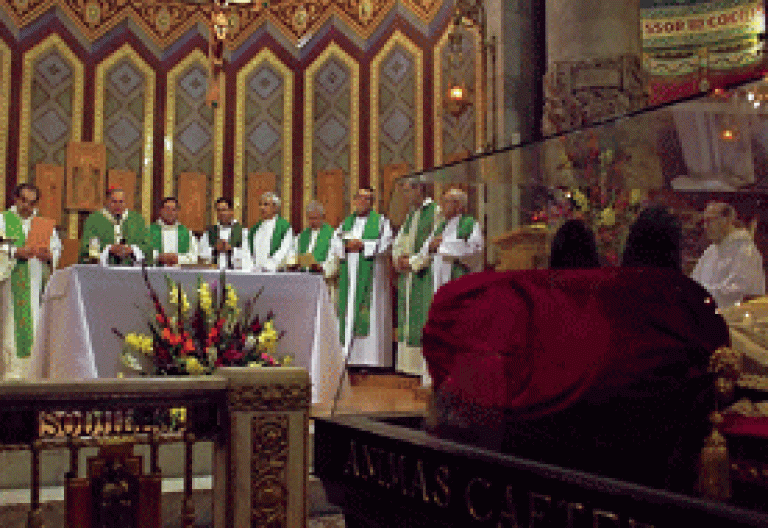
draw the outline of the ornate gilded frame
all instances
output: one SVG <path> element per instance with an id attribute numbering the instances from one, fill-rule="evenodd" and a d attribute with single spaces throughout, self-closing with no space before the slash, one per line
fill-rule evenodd
<path id="1" fill-rule="evenodd" d="M 314 78 L 316 73 L 330 57 L 335 57 L 347 66 L 350 70 L 352 78 L 351 82 L 350 113 L 351 118 L 350 129 L 350 161 L 349 182 L 350 202 L 359 188 L 359 167 L 360 147 L 359 143 L 360 119 L 360 81 L 359 64 L 335 43 L 331 43 L 310 65 L 305 72 L 304 113 L 304 164 L 303 173 L 304 185 L 302 214 L 303 222 L 306 226 L 306 208 L 308 204 L 314 197 L 313 191 L 315 179 L 313 172 L 313 136 Z"/>
<path id="2" fill-rule="evenodd" d="M 442 103 L 444 95 L 444 89 L 442 83 L 442 53 L 448 41 L 453 26 L 449 25 L 435 47 L 433 57 L 434 99 L 433 103 L 434 119 L 434 166 L 441 166 L 444 162 L 443 141 L 442 137 L 443 125 L 442 115 L 444 110 Z M 474 102 L 475 120 L 475 149 L 481 149 L 484 143 L 483 115 L 485 96 L 482 92 L 483 88 L 482 44 L 479 30 L 474 26 L 464 27 L 473 35 L 475 54 L 475 98 Z"/>
<path id="3" fill-rule="evenodd" d="M 186 68 L 195 63 L 200 63 L 208 71 L 208 58 L 200 49 L 195 49 L 168 72 L 167 78 L 166 107 L 166 121 L 164 143 L 164 170 L 163 191 L 166 196 L 173 195 L 174 180 L 173 165 L 174 137 L 176 112 L 176 79 Z M 223 194 L 224 136 L 225 98 L 220 98 L 219 103 L 214 113 L 214 157 L 213 194 L 210 198 L 209 207 L 209 214 L 213 207 L 216 199 Z M 225 76 L 223 72 L 220 77 L 220 93 L 224 93 L 225 87 Z"/>
<path id="4" fill-rule="evenodd" d="M 105 79 L 108 72 L 115 64 L 125 58 L 129 58 L 135 67 L 145 76 L 146 86 L 144 100 L 143 153 L 141 183 L 141 194 L 142 198 L 141 213 L 147 223 L 151 222 L 152 204 L 153 149 L 154 129 L 155 77 L 155 72 L 128 43 L 124 45 L 99 64 L 96 69 L 94 132 L 94 142 L 103 142 L 104 126 L 104 101 Z"/>
<path id="5" fill-rule="evenodd" d="M 376 55 L 371 63 L 370 106 L 371 110 L 370 151 L 370 178 L 371 186 L 380 191 L 379 126 L 379 85 L 381 64 L 394 47 L 399 44 L 405 48 L 412 56 L 415 62 L 416 74 L 415 107 L 416 111 L 415 120 L 415 128 L 414 169 L 419 172 L 424 166 L 424 110 L 423 89 L 424 83 L 423 52 L 419 47 L 398 30 L 394 32 L 388 41 Z"/>
<path id="6" fill-rule="evenodd" d="M 235 146 L 234 159 L 234 207 L 236 217 L 242 218 L 242 212 L 246 177 L 244 163 L 245 154 L 244 150 L 245 139 L 244 135 L 246 94 L 247 90 L 246 81 L 250 74 L 264 62 L 268 63 L 281 73 L 284 81 L 283 98 L 283 158 L 282 162 L 283 172 L 281 196 L 282 204 L 282 214 L 284 218 L 290 218 L 290 210 L 292 198 L 292 165 L 293 100 L 293 92 L 294 86 L 293 73 L 270 49 L 262 49 L 238 72 L 236 80 Z"/>

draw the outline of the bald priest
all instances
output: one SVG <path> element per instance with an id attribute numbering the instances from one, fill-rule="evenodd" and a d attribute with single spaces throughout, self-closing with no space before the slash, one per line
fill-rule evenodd
<path id="1" fill-rule="evenodd" d="M 105 208 L 94 212 L 88 217 L 85 223 L 81 240 L 79 258 L 79 262 L 88 262 L 90 258 L 96 257 L 102 265 L 125 266 L 135 265 L 146 259 L 147 263 L 151 263 L 152 255 L 148 243 L 148 234 L 144 219 L 136 212 L 126 210 L 125 193 L 122 189 L 111 186 L 107 192 Z"/>

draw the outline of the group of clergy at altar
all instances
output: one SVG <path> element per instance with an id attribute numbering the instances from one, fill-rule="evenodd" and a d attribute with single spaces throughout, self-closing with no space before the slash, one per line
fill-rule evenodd
<path id="1" fill-rule="evenodd" d="M 297 237 L 288 221 L 279 215 L 280 199 L 274 192 L 263 193 L 259 202 L 261 220 L 248 229 L 235 218 L 232 201 L 224 196 L 215 201 L 217 223 L 208 227 L 199 239 L 177 220 L 181 203 L 174 197 L 163 198 L 156 220 L 148 228 L 139 212 L 127 210 L 124 190 L 112 187 L 107 191 L 104 208 L 91 214 L 84 223 L 78 261 L 109 266 L 153 265 L 173 266 L 203 262 L 224 268 L 255 272 L 308 271 L 323 273 L 337 302 L 341 343 L 349 365 L 368 367 L 393 367 L 400 372 L 420 376 L 423 383 L 430 383 L 421 349 L 421 334 L 434 291 L 447 282 L 483 268 L 483 239 L 479 223 L 467 213 L 467 195 L 461 189 L 450 189 L 440 199 L 440 206 L 428 193 L 428 186 L 417 179 L 408 179 L 403 185 L 410 210 L 395 237 L 389 220 L 374 209 L 375 192 L 363 187 L 355 194 L 352 213 L 335 228 L 325 223 L 322 203 L 309 202 L 306 212 L 308 225 Z M 53 228 L 47 247 L 26 245 L 37 211 L 40 190 L 30 184 L 21 184 L 13 191 L 14 206 L 0 215 L 0 299 L 4 303 L 0 365 L 0 379 L 26 379 L 42 291 L 61 254 L 61 241 Z M 390 279 L 394 271 L 397 284 L 397 322 L 393 321 Z M 396 324 L 397 350 L 393 357 L 393 328 Z"/>

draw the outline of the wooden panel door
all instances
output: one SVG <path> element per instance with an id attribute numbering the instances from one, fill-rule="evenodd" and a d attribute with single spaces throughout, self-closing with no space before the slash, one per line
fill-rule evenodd
<path id="1" fill-rule="evenodd" d="M 40 191 L 38 206 L 40 216 L 54 219 L 57 225 L 62 225 L 62 209 L 65 177 L 65 171 L 64 167 L 50 164 L 37 164 L 35 168 L 35 183 Z"/>
<path id="2" fill-rule="evenodd" d="M 71 210 L 84 211 L 93 211 L 101 208 L 105 193 L 106 148 L 103 143 L 83 142 L 72 142 L 67 145 L 66 173 L 67 193 L 66 207 Z"/>
<path id="3" fill-rule="evenodd" d="M 378 211 L 384 214 L 391 220 L 394 217 L 398 218 L 406 213 L 397 210 L 390 211 L 390 205 L 395 206 L 395 210 L 400 208 L 390 202 L 394 188 L 394 184 L 397 179 L 409 173 L 409 166 L 403 162 L 398 164 L 386 164 L 381 167 L 379 196 Z"/>
<path id="4" fill-rule="evenodd" d="M 107 176 L 107 187 L 114 187 L 122 189 L 124 191 L 127 210 L 137 211 L 136 197 L 137 183 L 137 176 L 134 171 L 119 169 L 109 169 Z"/>
<path id="5" fill-rule="evenodd" d="M 260 199 L 263 193 L 268 192 L 272 192 L 277 193 L 277 182 L 275 173 L 267 172 L 250 173 L 248 177 L 246 196 L 247 210 L 246 226 L 249 227 L 257 223 L 261 218 L 259 206 Z"/>
<path id="6" fill-rule="evenodd" d="M 344 217 L 344 172 L 340 169 L 318 171 L 316 176 L 317 188 L 316 199 L 324 205 L 326 222 L 330 225 L 334 227 L 338 226 Z"/>
<path id="7" fill-rule="evenodd" d="M 207 175 L 200 173 L 187 172 L 179 174 L 177 197 L 179 201 L 179 221 L 189 229 L 198 233 L 202 232 L 206 226 L 208 197 L 207 186 Z"/>

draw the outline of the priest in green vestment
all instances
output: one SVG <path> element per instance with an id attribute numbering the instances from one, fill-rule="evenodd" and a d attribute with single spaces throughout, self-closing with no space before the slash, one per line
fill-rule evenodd
<path id="1" fill-rule="evenodd" d="M 259 272 L 274 272 L 284 268 L 292 246 L 294 237 L 293 230 L 288 221 L 278 214 L 280 199 L 275 193 L 265 192 L 260 199 L 259 206 L 261 218 L 250 230 L 248 236 L 248 248 L 251 254 L 253 265 L 253 270 Z"/>
<path id="2" fill-rule="evenodd" d="M 323 205 L 317 201 L 312 201 L 307 205 L 306 212 L 308 226 L 294 240 L 288 259 L 289 267 L 307 271 L 324 272 L 326 262 L 330 262 L 328 258 L 330 245 L 334 230 L 330 225 L 325 222 L 325 211 Z M 299 256 L 311 254 L 314 261 L 309 268 L 304 267 L 299 268 L 298 260 Z"/>
<path id="3" fill-rule="evenodd" d="M 349 365 L 387 367 L 392 367 L 392 311 L 389 274 L 389 256 L 391 247 L 392 233 L 388 219 L 373 209 L 375 197 L 372 189 L 362 188 L 357 192 L 354 201 L 355 212 L 344 219 L 334 233 L 329 258 L 339 259 L 339 293 L 338 306 L 341 338 L 345 356 L 349 358 Z"/>
<path id="4" fill-rule="evenodd" d="M 140 264 L 145 259 L 150 265 L 152 261 L 152 255 L 149 247 L 148 232 L 145 221 L 139 213 L 126 210 L 125 190 L 115 187 L 110 187 L 107 192 L 105 208 L 94 212 L 86 219 L 80 245 L 79 262 L 86 262 L 93 258 L 97 258 L 102 265 L 119 266 L 131 266 Z"/>
<path id="5" fill-rule="evenodd" d="M 250 271 L 252 263 L 247 243 L 247 230 L 234 217 L 233 201 L 226 197 L 221 197 L 216 200 L 215 204 L 217 223 L 207 227 L 200 240 L 199 251 L 200 258 L 211 261 L 221 269 L 229 268 Z"/>
<path id="6" fill-rule="evenodd" d="M 429 245 L 429 251 L 432 256 L 432 267 L 434 291 L 444 284 L 469 273 L 480 271 L 484 268 L 484 259 L 483 250 L 484 242 L 480 225 L 473 217 L 467 214 L 468 202 L 467 194 L 462 189 L 450 189 L 443 195 L 442 206 L 444 219 L 439 223 Z"/>
<path id="7" fill-rule="evenodd" d="M 398 344 L 396 370 L 404 373 L 421 376 L 423 384 L 428 384 L 429 380 L 425 361 L 421 351 L 422 335 L 433 293 L 433 282 L 431 258 L 428 251 L 428 243 L 439 221 L 440 212 L 438 206 L 427 194 L 427 185 L 414 178 L 403 181 L 403 191 L 410 210 L 394 242 L 392 255 L 394 267 L 398 274 L 397 289 L 398 300 L 397 309 L 397 338 Z"/>
<path id="8" fill-rule="evenodd" d="M 176 266 L 182 264 L 197 264 L 197 239 L 186 227 L 178 222 L 179 202 L 175 197 L 167 197 L 162 200 L 158 218 L 156 222 L 150 225 L 149 230 L 150 245 L 152 249 L 154 262 L 160 266 Z"/>
<path id="9" fill-rule="evenodd" d="M 40 307 L 41 295 L 47 279 L 59 261 L 62 245 L 55 228 L 50 233 L 48 243 L 45 247 L 28 247 L 26 239 L 33 227 L 33 223 L 38 213 L 35 207 L 39 199 L 39 189 L 33 185 L 24 182 L 14 189 L 14 206 L 0 214 L 0 237 L 15 240 L 10 244 L 0 246 L 0 290 L 2 349 L 0 356 L 0 380 L 17 379 L 28 379 L 30 360 Z"/>

